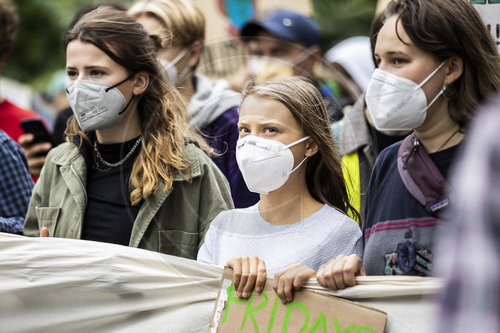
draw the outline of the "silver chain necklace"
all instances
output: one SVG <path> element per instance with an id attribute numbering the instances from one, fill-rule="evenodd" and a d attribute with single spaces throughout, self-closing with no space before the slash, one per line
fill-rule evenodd
<path id="1" fill-rule="evenodd" d="M 121 160 L 115 163 L 110 163 L 104 160 L 98 150 L 97 145 L 97 141 L 95 141 L 94 145 L 95 153 L 96 151 L 96 156 L 100 163 L 101 163 L 107 167 L 112 168 L 120 166 L 124 164 L 130 157 L 134 152 L 139 144 L 141 143 L 142 139 L 140 136 L 136 141 L 134 145 L 125 157 Z"/>

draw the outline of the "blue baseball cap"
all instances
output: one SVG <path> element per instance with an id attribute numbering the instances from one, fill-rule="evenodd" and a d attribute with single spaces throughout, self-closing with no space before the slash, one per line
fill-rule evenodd
<path id="1" fill-rule="evenodd" d="M 250 21 L 244 25 L 240 32 L 240 37 L 251 39 L 252 37 L 256 37 L 260 30 L 264 30 L 276 37 L 294 42 L 299 42 L 307 47 L 316 45 L 320 46 L 321 40 L 320 30 L 316 23 L 310 18 L 300 13 L 291 10 L 281 9 L 273 12 L 263 19 Z"/>

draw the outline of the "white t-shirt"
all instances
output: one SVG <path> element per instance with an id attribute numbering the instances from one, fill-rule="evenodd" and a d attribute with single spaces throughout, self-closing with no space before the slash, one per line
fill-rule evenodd
<path id="1" fill-rule="evenodd" d="M 221 212 L 211 224 L 205 236 L 205 241 L 198 253 L 197 260 L 203 262 L 220 266 L 225 265 L 230 259 L 240 256 L 257 256 L 265 261 L 267 272 L 270 276 L 295 263 L 301 263 L 317 271 L 321 265 L 341 254 L 356 254 L 361 257 L 363 252 L 361 230 L 356 222 L 336 209 L 326 205 L 309 217 L 299 222 L 288 225 L 274 225 L 265 221 L 260 214 L 258 204 L 244 209 L 237 209 Z"/>

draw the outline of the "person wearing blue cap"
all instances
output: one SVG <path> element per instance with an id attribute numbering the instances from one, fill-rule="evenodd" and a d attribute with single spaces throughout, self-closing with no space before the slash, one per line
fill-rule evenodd
<path id="1" fill-rule="evenodd" d="M 240 32 L 240 37 L 250 57 L 248 64 L 248 74 L 255 77 L 257 83 L 268 80 L 277 75 L 299 75 L 307 77 L 313 81 L 324 97 L 331 122 L 338 120 L 342 117 L 342 111 L 343 107 L 352 103 L 355 96 L 348 87 L 346 79 L 339 73 L 334 80 L 324 81 L 314 75 L 314 68 L 321 56 L 321 34 L 318 26 L 311 18 L 297 12 L 286 9 L 280 9 L 272 12 L 264 18 L 250 21 L 243 26 Z M 238 89 L 238 80 L 230 81 L 232 89 Z"/>
<path id="2" fill-rule="evenodd" d="M 299 43 L 311 49 L 311 52 L 318 53 L 321 42 L 321 37 L 319 28 L 315 22 L 310 18 L 300 13 L 286 9 L 281 9 L 273 12 L 261 20 L 256 20 L 248 22 L 242 29 L 240 33 L 240 37 L 256 37 L 264 30 L 272 37 L 285 40 L 294 43 Z"/>

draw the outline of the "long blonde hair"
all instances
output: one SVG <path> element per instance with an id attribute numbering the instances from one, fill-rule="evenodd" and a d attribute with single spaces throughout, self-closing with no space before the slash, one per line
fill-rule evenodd
<path id="1" fill-rule="evenodd" d="M 202 139 L 188 129 L 184 116 L 186 106 L 179 92 L 162 77 L 160 64 L 156 61 L 156 51 L 158 47 L 138 23 L 124 12 L 103 6 L 85 15 L 65 34 L 65 47 L 73 40 L 77 40 L 94 45 L 109 56 L 114 61 L 126 69 L 129 75 L 141 72 L 147 72 L 150 78 L 149 86 L 139 98 L 137 108 L 139 113 L 142 138 L 142 148 L 140 154 L 135 160 L 130 178 L 130 199 L 133 206 L 148 198 L 162 182 L 166 191 L 172 187 L 175 173 L 179 173 L 186 180 L 191 181 L 191 172 L 188 160 L 184 153 L 185 140 L 192 140 L 202 147 L 206 147 Z M 66 133 L 69 142 L 73 142 L 76 137 L 81 137 L 80 144 L 84 141 L 91 143 L 89 137 L 82 131 L 74 117 L 71 117 Z"/>
<path id="2" fill-rule="evenodd" d="M 128 12 L 132 17 L 137 18 L 142 15 L 150 15 L 158 19 L 164 28 L 163 34 L 159 36 L 162 40 L 162 47 L 166 48 L 174 46 L 187 46 L 196 41 L 204 42 L 205 33 L 205 19 L 203 14 L 192 0 L 137 0 L 130 8 Z"/>

